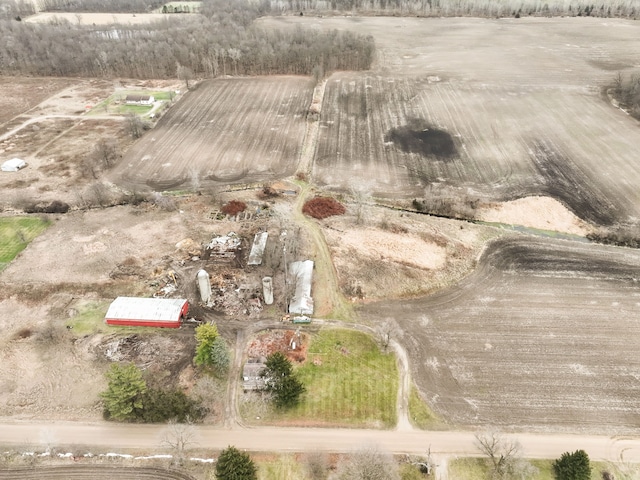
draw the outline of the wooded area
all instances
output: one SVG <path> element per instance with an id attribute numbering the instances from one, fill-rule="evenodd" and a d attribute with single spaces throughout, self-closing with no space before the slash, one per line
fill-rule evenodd
<path id="1" fill-rule="evenodd" d="M 20 75 L 152 78 L 176 78 L 179 67 L 186 68 L 196 76 L 209 78 L 224 75 L 261 75 L 288 74 L 311 75 L 314 69 L 329 72 L 336 70 L 360 70 L 370 68 L 375 49 L 373 38 L 346 32 L 323 32 L 302 29 L 277 31 L 261 29 L 250 25 L 260 13 L 257 7 L 242 1 L 229 2 L 214 0 L 203 6 L 204 15 L 182 16 L 179 22 L 163 21 L 141 25 L 84 26 L 62 21 L 52 24 L 32 24 L 19 21 L 7 15 L 0 22 L 0 36 L 4 41 L 4 48 L 0 49 L 0 75 Z"/>
<path id="2" fill-rule="evenodd" d="M 152 24 L 147 26 L 122 26 L 113 29 L 97 31 L 89 27 L 66 25 L 30 24 L 8 20 L 0 21 L 0 36 L 5 42 L 5 48 L 0 51 L 0 75 L 66 76 L 150 78 L 176 78 L 179 66 L 187 67 L 197 76 L 293 74 L 310 75 L 317 66 L 324 71 L 368 69 L 375 53 L 373 39 L 347 32 L 322 32 L 300 29 L 293 31 L 266 31 L 254 28 L 222 27 L 200 17 L 195 17 L 189 22 Z"/>

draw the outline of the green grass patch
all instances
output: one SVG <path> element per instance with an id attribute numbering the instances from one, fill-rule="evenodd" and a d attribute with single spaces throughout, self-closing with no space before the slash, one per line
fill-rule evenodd
<path id="1" fill-rule="evenodd" d="M 445 424 L 436 416 L 425 402 L 421 398 L 416 387 L 412 384 L 409 399 L 409 418 L 412 424 L 417 428 L 425 430 L 441 430 L 446 428 Z"/>
<path id="2" fill-rule="evenodd" d="M 79 336 L 107 331 L 110 327 L 104 323 L 104 318 L 109 306 L 110 302 L 90 302 L 80 302 L 76 307 L 78 313 L 66 322 L 66 326 L 71 328 L 72 332 L 75 336 Z"/>
<path id="3" fill-rule="evenodd" d="M 483 458 L 459 458 L 452 460 L 449 464 L 449 478 L 454 478 L 457 480 L 484 480 L 489 478 L 490 468 L 488 459 Z M 553 471 L 552 465 L 555 460 L 544 459 L 542 460 L 530 460 L 528 461 L 539 471 L 531 478 L 535 480 L 556 480 Z M 591 480 L 602 480 L 602 471 L 606 470 L 612 471 L 611 466 L 603 462 L 591 462 Z"/>
<path id="4" fill-rule="evenodd" d="M 450 461 L 448 467 L 449 478 L 460 480 L 487 480 L 489 471 L 488 464 L 484 458 L 475 458 L 465 457 L 463 458 L 457 458 Z"/>
<path id="5" fill-rule="evenodd" d="M 258 471 L 258 480 L 303 480 L 309 478 L 306 474 L 304 466 L 296 460 L 294 456 L 290 455 L 283 455 L 267 460 L 257 461 Z"/>
<path id="6" fill-rule="evenodd" d="M 295 370 L 307 390 L 298 406 L 277 415 L 275 419 L 303 421 L 315 424 L 353 426 L 383 428 L 391 428 L 397 423 L 396 402 L 399 379 L 395 355 L 382 353 L 374 339 L 364 333 L 348 330 L 336 329 L 334 330 L 323 330 L 313 336 L 308 351 L 307 362 Z"/>
<path id="7" fill-rule="evenodd" d="M 36 217 L 9 217 L 0 219 L 0 271 L 8 265 L 20 252 L 26 248 L 28 244 L 45 230 L 50 224 L 50 222 Z"/>

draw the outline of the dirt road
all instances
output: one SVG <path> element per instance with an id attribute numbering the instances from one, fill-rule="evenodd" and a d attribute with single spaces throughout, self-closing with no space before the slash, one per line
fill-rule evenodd
<path id="1" fill-rule="evenodd" d="M 423 454 L 430 448 L 436 459 L 451 456 L 478 456 L 473 432 L 463 431 L 413 432 L 349 429 L 282 428 L 271 427 L 227 429 L 197 425 L 194 430 L 199 448 L 223 449 L 230 445 L 251 451 L 270 451 L 293 452 L 320 450 L 336 452 L 348 452 L 365 445 L 375 444 L 386 450 L 398 453 Z M 167 425 L 129 425 L 101 423 L 6 423 L 0 425 L 0 445 L 23 445 L 60 448 L 72 445 L 84 445 L 121 451 L 127 449 L 159 450 Z M 522 444 L 524 455 L 529 458 L 556 458 L 564 452 L 583 448 L 592 460 L 640 462 L 640 437 L 587 436 L 556 434 L 541 435 L 531 434 L 512 435 Z"/>

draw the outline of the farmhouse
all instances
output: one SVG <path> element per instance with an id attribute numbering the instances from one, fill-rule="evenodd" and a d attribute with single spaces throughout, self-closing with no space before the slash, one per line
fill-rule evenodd
<path id="1" fill-rule="evenodd" d="M 13 158 L 6 161 L 2 164 L 1 169 L 4 172 L 16 172 L 25 167 L 26 167 L 26 163 L 24 160 L 17 158 Z"/>
<path id="2" fill-rule="evenodd" d="M 111 304 L 105 316 L 105 323 L 109 325 L 132 326 L 143 326 L 173 328 L 179 328 L 189 309 L 188 301 L 184 299 L 147 298 L 131 297 L 118 297 Z"/>
<path id="3" fill-rule="evenodd" d="M 313 314 L 313 300 L 311 296 L 311 287 L 314 262 L 310 260 L 293 262 L 289 265 L 289 272 L 295 283 L 295 290 L 289 306 L 289 313 L 294 314 L 309 315 Z"/>
<path id="4" fill-rule="evenodd" d="M 153 104 L 155 100 L 153 96 L 149 95 L 127 95 L 125 99 L 125 103 L 131 105 L 144 105 L 148 106 Z"/>

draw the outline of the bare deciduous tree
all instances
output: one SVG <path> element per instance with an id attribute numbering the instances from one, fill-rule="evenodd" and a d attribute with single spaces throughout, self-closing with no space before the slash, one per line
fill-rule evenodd
<path id="1" fill-rule="evenodd" d="M 377 330 L 380 343 L 382 350 L 386 352 L 393 337 L 395 337 L 399 331 L 399 327 L 396 321 L 392 318 L 388 317 L 378 326 Z"/>
<path id="2" fill-rule="evenodd" d="M 108 169 L 114 166 L 120 156 L 119 146 L 115 140 L 102 138 L 98 141 L 94 147 L 93 153 L 96 158 L 103 169 Z"/>
<path id="3" fill-rule="evenodd" d="M 360 225 L 366 223 L 367 213 L 367 205 L 371 203 L 371 199 L 370 190 L 365 186 L 360 188 L 352 187 L 350 192 L 354 203 L 355 224 Z"/>
<path id="4" fill-rule="evenodd" d="M 195 193 L 199 193 L 200 189 L 201 182 L 200 179 L 200 174 L 199 170 L 195 167 L 191 167 L 189 170 L 189 175 L 191 190 Z"/>
<path id="5" fill-rule="evenodd" d="M 384 452 L 373 446 L 369 446 L 361 449 L 345 457 L 338 465 L 336 478 L 343 480 L 399 480 L 400 478 L 398 466 L 393 457 L 390 453 Z"/>
<path id="6" fill-rule="evenodd" d="M 130 113 L 126 115 L 127 121 L 127 125 L 128 131 L 132 138 L 136 139 L 141 137 L 145 129 L 144 123 L 140 117 L 134 113 Z"/>
<path id="7" fill-rule="evenodd" d="M 232 60 L 234 67 L 234 73 L 237 77 L 237 69 L 238 61 L 240 60 L 242 52 L 238 49 L 234 48 L 229 48 L 227 52 L 228 53 L 228 57 Z"/>
<path id="8" fill-rule="evenodd" d="M 305 458 L 306 469 L 311 480 L 326 480 L 330 467 L 329 459 L 326 453 L 319 451 L 314 451 L 306 455 Z"/>
<path id="9" fill-rule="evenodd" d="M 521 458 L 521 445 L 517 440 L 507 438 L 497 432 L 491 431 L 475 434 L 477 448 L 490 459 L 492 469 L 490 474 L 492 479 L 503 480 L 522 480 L 530 478 L 537 473 L 537 469 Z"/>
<path id="10" fill-rule="evenodd" d="M 178 62 L 177 67 L 177 75 L 179 79 L 185 82 L 186 89 L 188 90 L 189 88 L 189 82 L 193 79 L 194 75 L 192 70 L 188 67 L 181 65 Z"/>
<path id="11" fill-rule="evenodd" d="M 174 458 L 174 462 L 178 465 L 182 465 L 187 450 L 196 444 L 195 439 L 195 432 L 192 425 L 189 423 L 186 424 L 173 422 L 169 422 L 167 429 L 162 440 L 162 445 L 171 450 Z"/>

